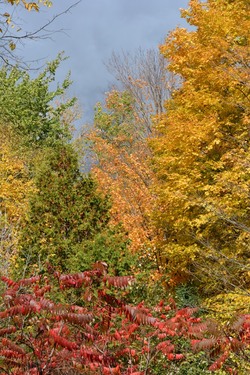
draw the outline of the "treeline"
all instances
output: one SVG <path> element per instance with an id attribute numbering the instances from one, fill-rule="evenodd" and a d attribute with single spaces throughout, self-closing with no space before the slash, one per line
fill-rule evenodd
<path id="1" fill-rule="evenodd" d="M 3 51 L 14 51 L 13 37 L 1 47 L 4 62 L 0 71 L 0 272 L 3 277 L 20 278 L 46 275 L 49 266 L 62 273 L 85 272 L 98 260 L 109 264 L 109 274 L 114 276 L 133 275 L 139 280 L 124 297 L 131 303 L 139 303 L 143 298 L 151 306 L 158 303 L 161 297 L 171 296 L 177 303 L 176 308 L 200 307 L 204 317 L 216 319 L 222 327 L 235 317 L 249 313 L 250 291 L 250 158 L 249 146 L 250 132 L 249 80 L 250 6 L 248 1 L 210 0 L 203 2 L 191 0 L 188 9 L 180 12 L 192 29 L 177 28 L 168 35 L 159 52 L 138 50 L 135 54 L 113 54 L 107 65 L 117 82 L 106 95 L 104 103 L 96 103 L 93 125 L 90 131 L 83 132 L 80 140 L 72 140 L 72 129 L 78 112 L 76 99 L 65 99 L 70 82 L 70 76 L 53 90 L 57 68 L 64 58 L 60 55 L 33 79 L 27 70 L 9 64 Z M 219 349 L 218 341 L 210 341 L 198 348 L 203 354 L 179 357 L 180 363 L 169 368 L 173 373 L 188 374 L 202 374 L 208 368 L 233 373 L 246 374 L 249 370 L 249 350 L 246 337 L 237 331 L 237 345 L 233 348 L 220 329 L 216 334 L 226 344 Z M 140 369 L 134 366 L 134 374 L 160 374 L 165 368 L 162 362 Z M 82 173 L 81 158 L 83 150 L 91 155 L 92 167 L 89 173 Z M 77 291 L 66 297 L 57 292 L 53 295 L 60 300 L 80 298 Z M 39 10 L 38 3 L 21 2 L 28 11 Z M 182 348 L 178 340 L 178 351 L 190 353 L 186 338 Z M 201 341 L 206 335 L 203 325 L 196 338 Z M 13 22 L 8 16 L 3 15 L 0 23 Z M 249 324 L 244 326 L 242 321 L 239 327 L 249 333 Z M 218 352 L 224 357 L 213 366 Z M 20 2 L 6 1 L 12 5 Z"/>

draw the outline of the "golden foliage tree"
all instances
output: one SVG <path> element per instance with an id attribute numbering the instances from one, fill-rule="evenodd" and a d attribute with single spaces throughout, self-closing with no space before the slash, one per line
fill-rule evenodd
<path id="1" fill-rule="evenodd" d="M 250 48 L 250 36 L 249 1 L 209 0 L 205 2 L 197 0 L 191 0 L 188 9 L 182 11 L 182 15 L 192 27 L 191 31 L 180 27 L 170 33 L 161 49 L 162 54 L 170 61 L 169 69 L 179 76 L 182 85 L 166 103 L 166 111 L 159 119 L 157 127 L 158 135 L 152 142 L 157 183 L 155 187 L 158 198 L 157 208 L 154 213 L 153 221 L 162 234 L 157 246 L 161 248 L 161 265 L 168 272 L 171 282 L 176 283 L 192 278 L 198 280 L 204 292 L 210 294 L 214 292 L 229 290 L 246 289 L 250 286 L 250 259 L 249 255 L 250 231 L 250 210 L 249 206 L 250 188 L 250 155 L 249 146 L 250 124 L 249 88 L 250 68 L 249 64 Z"/>
<path id="2" fill-rule="evenodd" d="M 24 155 L 21 156 L 21 152 L 16 150 L 17 138 L 6 126 L 1 126 L 2 134 L 0 142 L 0 255 L 1 273 L 6 273 L 11 263 L 14 259 L 17 253 L 17 249 L 16 247 L 19 227 L 22 219 L 27 211 L 29 194 L 34 193 L 34 188 L 30 173 L 26 165 L 26 161 Z"/>

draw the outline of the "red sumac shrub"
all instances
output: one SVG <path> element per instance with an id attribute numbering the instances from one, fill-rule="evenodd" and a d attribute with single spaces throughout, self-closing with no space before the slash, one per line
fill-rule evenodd
<path id="1" fill-rule="evenodd" d="M 242 317 L 235 325 L 237 333 L 233 339 L 225 337 L 211 338 L 204 338 L 204 334 L 207 330 L 207 325 L 194 315 L 197 309 L 186 308 L 179 310 L 161 302 L 150 311 L 142 302 L 137 306 L 130 306 L 115 295 L 114 288 L 124 288 L 135 280 L 131 277 L 112 277 L 107 275 L 105 263 L 97 262 L 90 271 L 75 274 L 61 275 L 57 272 L 50 272 L 47 276 L 33 277 L 16 281 L 1 277 L 2 281 L 7 285 L 2 297 L 0 316 L 0 374 L 30 375 L 51 374 L 111 374 L 122 375 L 151 374 L 150 370 L 156 366 L 158 358 L 164 358 L 165 369 L 174 361 L 182 361 L 186 353 L 179 353 L 176 343 L 180 337 L 192 342 L 194 350 L 212 350 L 216 344 L 218 354 L 216 359 L 211 363 L 210 370 L 215 370 L 223 365 L 230 351 L 243 350 L 250 342 L 249 326 L 249 316 Z M 66 300 L 68 288 L 77 288 L 81 294 L 79 298 L 80 305 L 56 302 L 59 295 Z"/>

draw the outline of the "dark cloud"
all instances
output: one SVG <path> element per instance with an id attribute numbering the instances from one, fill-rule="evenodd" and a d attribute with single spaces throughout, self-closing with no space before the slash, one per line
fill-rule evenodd
<path id="1" fill-rule="evenodd" d="M 179 8 L 186 8 L 189 0 L 82 0 L 76 7 L 72 8 L 70 12 L 63 15 L 50 27 L 54 30 L 64 29 L 62 33 L 53 33 L 52 39 L 42 40 L 25 45 L 25 58 L 33 60 L 38 58 L 53 59 L 59 51 L 64 50 L 69 59 L 63 64 L 58 73 L 58 79 L 62 79 L 67 71 L 71 70 L 73 82 L 71 92 L 78 97 L 85 112 L 85 119 L 90 120 L 92 109 L 96 101 L 100 100 L 112 77 L 107 72 L 103 62 L 107 61 L 113 51 L 134 51 L 139 47 L 146 48 L 156 48 L 170 30 L 180 24 L 185 24 L 180 17 Z M 44 10 L 39 14 L 29 15 L 23 13 L 23 18 L 30 28 L 35 28 L 42 24 L 52 16 L 61 12 L 74 2 L 74 0 L 53 0 L 53 8 Z"/>

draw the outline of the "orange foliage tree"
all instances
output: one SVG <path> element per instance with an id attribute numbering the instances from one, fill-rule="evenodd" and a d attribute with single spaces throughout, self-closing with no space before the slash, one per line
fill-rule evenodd
<path id="1" fill-rule="evenodd" d="M 99 104 L 96 109 L 95 118 L 95 126 L 89 137 L 92 143 L 93 150 L 96 158 L 96 163 L 93 168 L 93 172 L 97 179 L 102 190 L 111 195 L 112 199 L 112 207 L 111 216 L 114 223 L 122 222 L 126 230 L 131 241 L 131 249 L 137 251 L 146 241 L 151 239 L 152 233 L 149 223 L 149 213 L 153 203 L 153 198 L 150 189 L 153 176 L 148 164 L 149 152 L 140 123 L 136 117 L 133 106 L 133 99 L 128 92 L 119 92 L 114 90 L 107 94 L 105 108 Z"/>
<path id="2" fill-rule="evenodd" d="M 157 254 L 152 245 L 152 239 L 158 234 L 151 225 L 149 217 L 154 204 L 154 194 L 152 194 L 151 187 L 154 177 L 150 163 L 151 159 L 151 151 L 148 145 L 148 139 L 152 136 L 153 130 L 152 115 L 162 113 L 164 100 L 170 96 L 175 84 L 173 77 L 166 69 L 163 57 L 156 51 L 152 50 L 144 51 L 139 49 L 134 56 L 126 52 L 121 55 L 113 54 L 108 64 L 108 68 L 120 84 L 119 89 L 115 88 L 106 95 L 106 101 L 104 106 L 97 104 L 95 115 L 94 128 L 89 137 L 92 142 L 92 149 L 96 158 L 96 162 L 93 171 L 102 189 L 111 195 L 113 203 L 112 216 L 114 223 L 122 222 L 131 241 L 130 247 L 134 252 L 143 248 L 143 255 L 157 261 Z"/>

